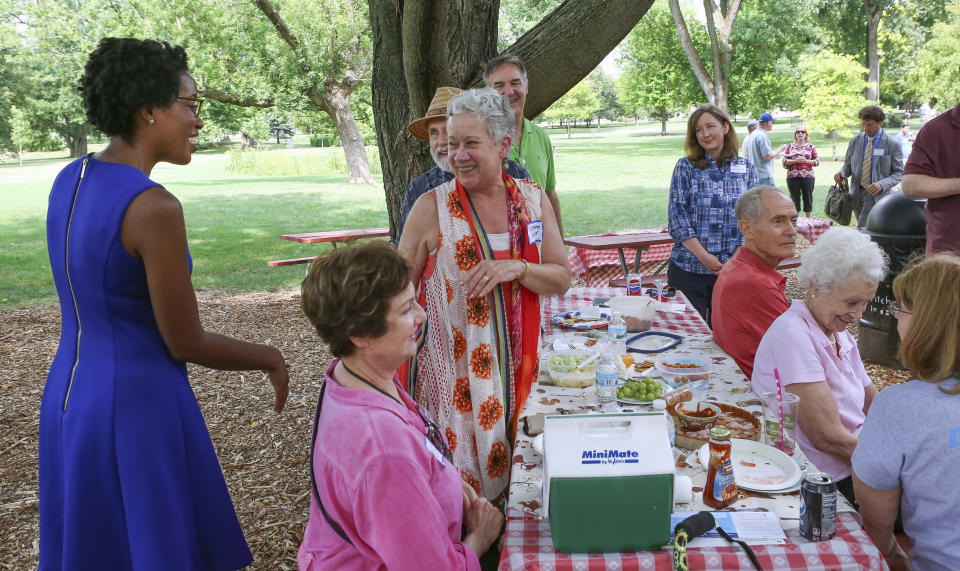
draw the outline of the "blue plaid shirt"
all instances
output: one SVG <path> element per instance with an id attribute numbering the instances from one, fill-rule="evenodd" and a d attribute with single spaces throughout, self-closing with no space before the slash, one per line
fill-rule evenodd
<path id="1" fill-rule="evenodd" d="M 419 197 L 431 189 L 439 186 L 454 178 L 453 174 L 442 170 L 435 166 L 429 170 L 415 178 L 407 188 L 397 232 L 397 241 L 398 243 L 407 218 L 414 204 Z M 508 160 L 508 168 L 505 172 L 515 179 L 521 180 L 530 178 L 528 171 L 518 163 L 512 160 Z"/>
<path id="2" fill-rule="evenodd" d="M 684 157 L 677 162 L 671 180 L 668 211 L 669 221 L 669 232 L 674 239 L 671 261 L 685 271 L 700 274 L 710 273 L 694 254 L 680 244 L 691 238 L 698 238 L 704 248 L 719 259 L 724 264 L 744 242 L 735 217 L 734 207 L 739 196 L 758 183 L 757 171 L 748 159 L 739 157 L 719 168 L 711 157 L 707 156 L 710 165 L 704 170 L 698 169 Z"/>

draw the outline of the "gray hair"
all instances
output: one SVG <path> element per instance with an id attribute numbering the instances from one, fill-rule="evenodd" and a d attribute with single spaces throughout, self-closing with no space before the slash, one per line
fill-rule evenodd
<path id="1" fill-rule="evenodd" d="M 823 291 L 832 291 L 852 277 L 857 276 L 870 283 L 877 284 L 885 278 L 888 269 L 887 256 L 876 243 L 872 242 L 868 236 L 854 229 L 845 227 L 833 227 L 823 234 L 812 247 L 802 254 L 800 267 L 797 272 L 799 284 L 809 290 L 812 285 Z"/>
<path id="2" fill-rule="evenodd" d="M 495 143 L 499 144 L 506 135 L 512 139 L 514 134 L 515 116 L 508 97 L 500 95 L 497 91 L 491 88 L 475 88 L 463 91 L 450 99 L 447 106 L 447 114 L 448 118 L 459 114 L 472 113 L 484 119 L 488 132 Z"/>
<path id="3" fill-rule="evenodd" d="M 735 205 L 735 215 L 737 221 L 746 220 L 757 221 L 761 219 L 762 215 L 762 197 L 768 194 L 773 193 L 784 194 L 777 187 L 769 185 L 757 185 L 742 194 L 738 199 Z"/>
<path id="4" fill-rule="evenodd" d="M 517 67 L 520 71 L 523 77 L 524 85 L 528 85 L 527 73 L 524 65 L 519 58 L 511 54 L 503 54 L 493 58 L 487 62 L 486 66 L 482 75 L 484 83 L 487 87 L 491 86 L 489 77 L 491 73 L 500 67 L 507 64 L 511 64 Z"/>
<path id="5" fill-rule="evenodd" d="M 747 126 L 748 132 L 750 132 L 755 131 L 759 124 L 758 120 L 752 119 L 748 121 Z"/>

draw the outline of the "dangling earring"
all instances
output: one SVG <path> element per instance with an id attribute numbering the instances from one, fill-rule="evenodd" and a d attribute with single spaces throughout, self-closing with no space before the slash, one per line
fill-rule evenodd
<path id="1" fill-rule="evenodd" d="M 509 168 L 508 158 L 504 158 L 502 164 L 502 169 L 503 171 L 507 171 Z"/>
<path id="2" fill-rule="evenodd" d="M 154 119 L 150 119 L 149 118 L 148 123 L 151 125 L 155 124 L 155 120 Z"/>

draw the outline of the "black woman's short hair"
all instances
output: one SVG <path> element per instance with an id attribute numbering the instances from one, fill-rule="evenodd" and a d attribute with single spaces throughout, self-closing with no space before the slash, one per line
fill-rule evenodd
<path id="1" fill-rule="evenodd" d="M 107 136 L 118 136 L 129 141 L 133 138 L 136 124 L 134 118 L 136 112 L 145 107 L 167 107 L 175 101 L 180 89 L 181 75 L 188 71 L 186 52 L 181 46 L 172 47 L 166 42 L 128 38 L 107 37 L 100 40 L 98 46 L 90 55 L 78 84 L 88 121 Z"/>

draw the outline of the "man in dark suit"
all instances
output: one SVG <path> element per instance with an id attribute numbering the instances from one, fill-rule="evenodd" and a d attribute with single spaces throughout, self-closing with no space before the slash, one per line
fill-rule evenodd
<path id="1" fill-rule="evenodd" d="M 835 173 L 834 180 L 838 183 L 847 176 L 851 177 L 850 187 L 853 198 L 853 208 L 856 215 L 859 229 L 865 227 L 870 211 L 878 200 L 890 192 L 902 179 L 904 164 L 901 145 L 881 128 L 886 116 L 879 106 L 873 105 L 862 108 L 859 113 L 863 132 L 853 137 L 849 142 L 841 172 Z"/>

